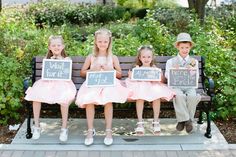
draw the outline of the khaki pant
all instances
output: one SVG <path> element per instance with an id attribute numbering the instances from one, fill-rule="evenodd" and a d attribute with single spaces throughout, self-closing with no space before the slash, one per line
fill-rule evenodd
<path id="1" fill-rule="evenodd" d="M 176 97 L 173 99 L 175 111 L 176 113 L 176 117 L 178 122 L 186 121 L 190 119 L 193 121 L 194 121 L 194 117 L 196 109 L 197 104 L 200 102 L 201 98 L 202 97 L 198 94 L 197 94 L 195 89 L 177 89 L 176 88 L 172 89 L 176 92 Z"/>

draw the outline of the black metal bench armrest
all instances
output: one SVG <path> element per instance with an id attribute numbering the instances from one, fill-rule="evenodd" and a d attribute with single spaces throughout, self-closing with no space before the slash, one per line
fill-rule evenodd
<path id="1" fill-rule="evenodd" d="M 26 77 L 23 81 L 23 83 L 24 93 L 25 93 L 29 86 L 31 79 L 29 76 L 27 79 Z"/>
<path id="2" fill-rule="evenodd" d="M 214 80 L 213 79 L 206 76 L 203 77 L 205 77 L 205 81 L 207 81 L 207 85 L 209 86 L 205 87 L 207 86 L 204 86 L 204 90 L 206 91 L 209 96 L 214 97 L 215 95 L 215 87 Z"/>
<path id="3" fill-rule="evenodd" d="M 27 109 L 27 129 L 26 138 L 29 139 L 32 137 L 31 128 L 30 123 L 31 125 L 31 112 L 32 112 L 30 103 L 29 102 L 24 99 L 25 100 L 24 103 L 24 104 Z M 23 81 L 24 95 L 26 91 L 30 85 L 31 77 L 28 77 L 24 79 Z"/>

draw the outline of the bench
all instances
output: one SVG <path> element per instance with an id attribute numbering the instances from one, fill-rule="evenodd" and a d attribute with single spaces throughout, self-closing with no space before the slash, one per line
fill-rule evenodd
<path id="1" fill-rule="evenodd" d="M 205 68 L 205 61 L 203 57 L 199 56 L 194 56 L 194 58 L 198 60 L 199 64 L 199 72 L 200 74 L 198 87 L 197 91 L 201 96 L 201 100 L 197 107 L 197 110 L 199 110 L 198 124 L 203 124 L 203 112 L 207 113 L 206 114 L 207 124 L 205 135 L 205 137 L 210 138 L 211 138 L 211 125 L 210 112 L 213 104 L 214 92 L 214 84 L 213 80 L 207 77 L 204 72 Z M 78 56 L 73 56 L 75 57 L 71 57 L 73 62 L 72 69 L 72 79 L 76 86 L 76 87 L 78 91 L 80 87 L 85 80 L 85 78 L 80 77 L 80 71 L 83 65 L 85 58 L 86 57 Z M 32 63 L 32 75 L 31 79 L 33 83 L 41 78 L 42 66 L 42 62 L 43 58 L 42 56 L 38 56 L 33 58 Z M 135 57 L 133 56 L 125 57 L 119 56 L 120 65 L 122 70 L 122 80 L 123 80 L 128 77 L 128 70 L 132 68 L 135 61 Z M 27 112 L 27 131 L 26 138 L 28 139 L 32 137 L 31 128 L 31 123 L 32 107 L 31 103 L 26 101 L 25 104 L 26 104 Z M 165 65 L 168 59 L 169 59 L 173 56 L 157 56 L 156 59 L 157 64 L 158 62 L 158 67 L 162 69 L 164 74 L 165 70 Z M 163 101 L 161 103 L 166 105 L 161 105 L 161 110 L 165 108 L 165 109 L 169 109 L 174 110 L 173 106 L 172 101 L 169 102 Z M 29 80 L 25 80 L 24 83 L 24 90 L 28 89 L 29 84 Z M 204 85 L 207 84 L 207 86 Z"/>

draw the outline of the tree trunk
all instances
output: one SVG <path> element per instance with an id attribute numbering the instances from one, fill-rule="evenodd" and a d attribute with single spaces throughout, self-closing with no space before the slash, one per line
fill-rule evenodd
<path id="1" fill-rule="evenodd" d="M 189 8 L 190 10 L 194 10 L 197 14 L 202 24 L 203 24 L 205 15 L 205 6 L 209 0 L 188 0 Z"/>
<path id="2" fill-rule="evenodd" d="M 0 0 L 0 13 L 2 9 L 2 0 Z"/>
<path id="3" fill-rule="evenodd" d="M 106 0 L 103 0 L 103 5 L 106 5 Z"/>
<path id="4" fill-rule="evenodd" d="M 195 0 L 188 0 L 189 8 L 191 10 L 195 10 L 195 6 L 194 8 L 195 4 Z"/>

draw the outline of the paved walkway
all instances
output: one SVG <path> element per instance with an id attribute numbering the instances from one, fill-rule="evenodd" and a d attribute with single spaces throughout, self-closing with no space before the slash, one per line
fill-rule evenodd
<path id="1" fill-rule="evenodd" d="M 69 119 L 69 140 L 65 143 L 61 143 L 58 139 L 60 127 L 60 119 L 42 119 L 41 124 L 43 131 L 40 139 L 35 141 L 30 139 L 25 139 L 26 121 L 21 127 L 11 144 L 8 145 L 4 144 L 0 144 L 0 157 L 76 157 L 83 157 L 87 156 L 96 157 L 105 157 L 109 156 L 116 157 L 153 157 L 157 156 L 166 157 L 236 157 L 236 145 L 229 145 L 213 122 L 212 125 L 212 138 L 210 139 L 205 138 L 204 135 L 206 124 L 199 125 L 195 124 L 195 132 L 189 135 L 185 131 L 181 132 L 177 132 L 175 129 L 176 120 L 172 119 L 161 119 L 161 127 L 162 131 L 159 136 L 153 136 L 151 132 L 151 123 L 152 119 L 146 119 L 145 129 L 146 131 L 145 136 L 141 137 L 135 135 L 133 129 L 135 126 L 136 120 L 132 119 L 114 119 L 113 124 L 114 144 L 111 146 L 106 146 L 103 144 L 104 132 L 104 119 L 96 119 L 94 122 L 97 134 L 95 137 L 94 145 L 88 146 L 83 145 L 86 127 L 86 119 Z"/>
<path id="2" fill-rule="evenodd" d="M 37 150 L 39 151 L 0 151 L 0 156 L 3 157 L 111 157 L 162 157 L 236 157 L 236 150 L 220 150 L 200 151 L 137 151 L 112 151 L 114 150 L 106 151 L 43 151 Z"/>

